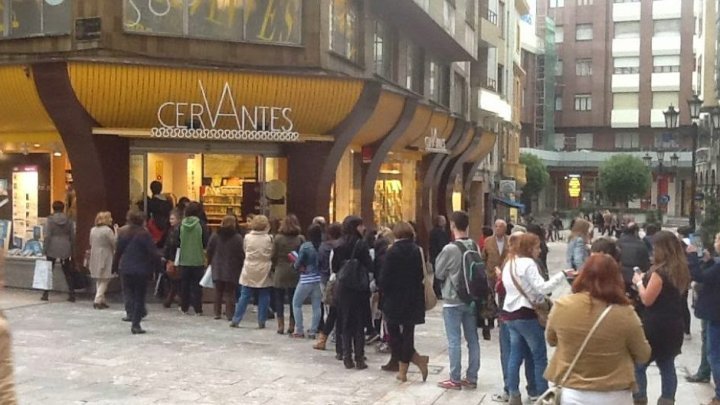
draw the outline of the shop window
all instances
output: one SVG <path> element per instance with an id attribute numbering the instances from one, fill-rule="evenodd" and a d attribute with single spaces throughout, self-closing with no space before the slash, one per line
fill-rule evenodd
<path id="1" fill-rule="evenodd" d="M 330 49 L 334 52 L 356 63 L 361 63 L 361 48 L 360 19 L 361 14 L 359 4 L 354 0 L 330 0 Z"/>
<path id="2" fill-rule="evenodd" d="M 50 35 L 65 35 L 71 33 L 72 13 L 72 0 L 57 0 L 49 1 L 27 0 L 0 0 L 0 38 L 17 38 Z"/>
<path id="3" fill-rule="evenodd" d="M 374 47 L 374 57 L 375 73 L 389 80 L 395 80 L 394 65 L 394 54 L 397 47 L 397 38 L 393 31 L 381 20 L 375 20 Z"/>
<path id="4" fill-rule="evenodd" d="M 378 179 L 375 184 L 373 204 L 374 218 L 376 224 L 391 227 L 399 221 L 412 221 L 416 219 L 416 181 L 415 176 L 416 162 L 407 160 L 391 160 L 382 164 Z"/>
<path id="5" fill-rule="evenodd" d="M 245 0 L 184 0 L 166 1 L 124 0 L 124 29 L 129 32 L 157 35 L 165 35 L 238 41 L 301 44 L 301 32 L 302 0 L 277 1 L 273 0 L 256 0 L 252 3 L 254 7 L 246 7 Z"/>

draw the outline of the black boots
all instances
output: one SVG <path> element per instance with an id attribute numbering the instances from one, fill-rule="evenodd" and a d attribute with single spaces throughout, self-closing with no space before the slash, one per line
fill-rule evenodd
<path id="1" fill-rule="evenodd" d="M 48 299 L 49 291 L 44 291 L 41 297 L 41 300 L 44 301 L 48 301 Z"/>

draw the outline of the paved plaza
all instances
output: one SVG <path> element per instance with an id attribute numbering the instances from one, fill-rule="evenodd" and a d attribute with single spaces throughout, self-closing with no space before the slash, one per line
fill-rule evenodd
<path id="1" fill-rule="evenodd" d="M 143 325 L 149 332 L 145 335 L 130 335 L 129 323 L 121 322 L 122 306 L 117 299 L 108 310 L 94 310 L 90 299 L 84 298 L 73 305 L 64 301 L 65 296 L 53 294 L 49 303 L 40 302 L 38 292 L 23 290 L 0 291 L 0 305 L 6 312 L 12 327 L 18 396 L 21 404 L 344 404 L 492 404 L 491 395 L 502 390 L 497 331 L 493 331 L 492 341 L 481 341 L 481 366 L 478 390 L 444 391 L 434 384 L 448 376 L 448 360 L 440 306 L 426 315 L 426 324 L 416 328 L 416 347 L 421 353 L 430 355 L 431 372 L 427 382 L 423 383 L 415 368 L 407 383 L 397 383 L 393 374 L 380 371 L 379 367 L 389 356 L 377 353 L 371 345 L 367 351 L 369 368 L 363 371 L 345 370 L 341 362 L 334 359 L 334 350 L 322 351 L 312 350 L 310 340 L 295 340 L 275 334 L 272 322 L 266 330 L 255 330 L 255 315 L 249 312 L 240 329 L 230 329 L 226 321 L 215 320 L 210 316 L 187 316 L 154 302 L 149 304 L 149 314 Z M 700 346 L 699 322 L 694 319 L 692 340 L 686 341 L 682 354 L 677 361 L 679 384 L 677 403 L 695 405 L 708 401 L 712 394 L 711 384 L 686 384 L 684 377 L 698 366 Z M 550 243 L 550 268 L 560 269 L 564 260 L 564 243 Z M 649 372 L 651 404 L 659 395 L 659 373 L 653 366 Z M 311 309 L 305 307 L 307 320 Z M 206 304 L 205 314 L 212 312 Z"/>

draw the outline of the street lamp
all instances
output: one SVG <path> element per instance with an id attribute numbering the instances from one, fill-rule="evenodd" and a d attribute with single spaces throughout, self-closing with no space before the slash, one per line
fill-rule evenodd
<path id="1" fill-rule="evenodd" d="M 651 167 L 652 165 L 652 158 L 647 151 L 644 157 L 642 157 L 642 158 L 647 167 Z"/>
<path id="2" fill-rule="evenodd" d="M 673 154 L 670 158 L 671 165 L 673 169 L 677 168 L 679 161 L 679 156 L 675 153 L 673 153 Z"/>
<path id="3" fill-rule="evenodd" d="M 692 123 L 692 160 L 691 167 L 692 173 L 691 184 L 692 198 L 690 202 L 690 214 L 689 225 L 692 231 L 695 232 L 696 226 L 696 203 L 695 203 L 697 188 L 696 165 L 696 153 L 698 146 L 699 127 L 698 122 L 703 102 L 696 93 L 688 101 L 688 106 Z"/>
<path id="4" fill-rule="evenodd" d="M 667 129 L 673 129 L 678 127 L 679 115 L 679 111 L 677 111 L 673 105 L 670 105 L 667 110 L 663 112 L 665 120 L 665 125 Z"/>

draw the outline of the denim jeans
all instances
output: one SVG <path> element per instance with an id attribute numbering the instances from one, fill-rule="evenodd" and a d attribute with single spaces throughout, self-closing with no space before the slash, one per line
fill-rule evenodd
<path id="1" fill-rule="evenodd" d="M 702 340 L 701 351 L 701 361 L 696 373 L 694 374 L 698 377 L 703 378 L 709 378 L 711 375 L 711 367 L 709 361 L 708 343 L 707 334 L 708 325 L 709 321 L 703 320 L 701 321 L 702 329 L 701 336 Z"/>
<path id="2" fill-rule="evenodd" d="M 234 315 L 231 321 L 236 324 L 240 323 L 245 313 L 253 294 L 254 289 L 259 291 L 258 316 L 258 324 L 264 326 L 267 318 L 270 296 L 270 288 L 254 288 L 245 286 L 241 286 L 241 294 L 236 306 Z"/>
<path id="3" fill-rule="evenodd" d="M 720 399 L 720 323 L 717 322 L 707 321 L 706 336 L 708 351 L 708 359 L 712 371 L 713 379 L 715 383 L 715 398 Z"/>
<path id="4" fill-rule="evenodd" d="M 500 351 L 501 367 L 503 376 L 504 388 L 505 394 L 509 393 L 507 378 L 508 365 L 510 353 L 510 333 L 506 323 L 500 320 L 499 329 Z M 531 351 L 526 342 L 523 341 L 523 359 L 525 367 L 525 373 L 527 384 L 526 388 L 529 396 L 537 396 L 543 393 L 538 391 L 534 379 L 534 364 Z"/>
<path id="5" fill-rule="evenodd" d="M 450 379 L 455 382 L 461 382 L 462 361 L 461 344 L 461 329 L 467 343 L 469 360 L 466 377 L 470 382 L 477 383 L 478 373 L 480 365 L 480 351 L 475 312 L 470 306 L 463 305 L 455 307 L 443 307 L 443 316 L 446 334 L 448 341 L 448 350 L 450 366 Z"/>
<path id="6" fill-rule="evenodd" d="M 533 372 L 536 392 L 540 393 L 545 392 L 548 388 L 548 384 L 543 374 L 547 365 L 547 351 L 543 328 L 540 325 L 537 319 L 519 319 L 505 322 L 509 330 L 510 340 L 510 352 L 508 360 L 506 384 L 508 388 L 508 392 L 510 396 L 519 396 L 520 369 L 525 353 L 525 346 L 527 346 L 530 350 L 533 361 Z"/>
<path id="7" fill-rule="evenodd" d="M 673 356 L 668 358 L 658 359 L 652 359 L 646 364 L 640 365 L 636 365 L 635 371 L 636 379 L 638 386 L 638 392 L 633 394 L 634 399 L 647 399 L 647 376 L 646 372 L 650 363 L 655 362 L 659 369 L 661 378 L 661 398 L 670 400 L 674 400 L 677 387 L 677 378 Z"/>
<path id="8" fill-rule="evenodd" d="M 298 284 L 295 290 L 292 303 L 295 320 L 295 334 L 305 334 L 303 319 L 302 305 L 308 296 L 311 298 L 312 312 L 313 313 L 311 326 L 308 332 L 313 335 L 317 333 L 321 315 L 322 295 L 321 287 L 319 282 L 304 284 Z"/>

